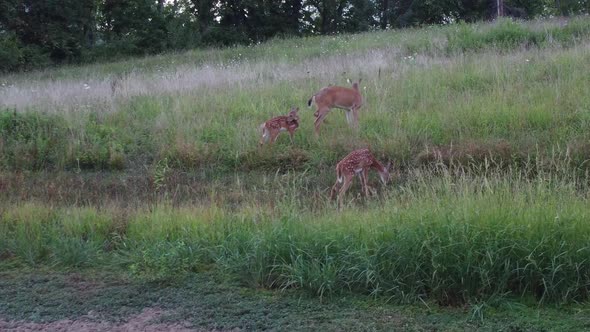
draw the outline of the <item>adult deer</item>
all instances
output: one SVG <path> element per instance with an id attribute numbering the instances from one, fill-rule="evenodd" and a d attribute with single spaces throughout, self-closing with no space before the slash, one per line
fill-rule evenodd
<path id="1" fill-rule="evenodd" d="M 316 105 L 315 120 L 314 124 L 316 137 L 319 134 L 319 128 L 324 119 L 332 108 L 337 108 L 345 110 L 347 121 L 350 126 L 357 127 L 358 125 L 358 110 L 363 104 L 363 98 L 360 92 L 359 87 L 361 80 L 360 78 L 359 81 L 353 83 L 351 88 L 336 86 L 329 86 L 323 88 L 311 97 L 308 101 L 308 106 L 311 107 L 313 103 Z"/>
<path id="2" fill-rule="evenodd" d="M 271 144 L 275 142 L 279 134 L 284 131 L 288 131 L 291 141 L 293 145 L 293 136 L 295 131 L 299 125 L 299 117 L 297 113 L 299 110 L 299 108 L 292 107 L 287 115 L 278 116 L 271 119 L 261 124 L 259 128 L 260 128 L 262 136 L 258 145 L 262 145 L 270 141 Z"/>
<path id="3" fill-rule="evenodd" d="M 336 165 L 336 171 L 337 179 L 331 190 L 330 200 L 334 198 L 334 194 L 338 191 L 337 203 L 340 210 L 341 203 L 347 190 L 350 186 L 355 175 L 360 177 L 362 189 L 367 197 L 369 196 L 368 181 L 368 173 L 370 169 L 375 169 L 378 173 L 382 183 L 386 185 L 390 178 L 389 169 L 391 167 L 391 163 L 389 163 L 384 167 L 372 154 L 368 148 L 364 148 L 351 152 Z"/>

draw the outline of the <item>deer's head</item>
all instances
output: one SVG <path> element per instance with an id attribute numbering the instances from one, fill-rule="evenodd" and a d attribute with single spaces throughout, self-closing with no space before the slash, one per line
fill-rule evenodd
<path id="1" fill-rule="evenodd" d="M 357 82 L 353 82 L 352 84 L 352 88 L 358 91 L 359 90 L 359 86 L 362 80 L 363 79 L 359 79 Z"/>
<path id="2" fill-rule="evenodd" d="M 291 107 L 290 111 L 288 115 L 288 117 L 290 121 L 295 120 L 299 120 L 299 118 L 298 114 L 299 108 L 297 107 Z"/>
<path id="3" fill-rule="evenodd" d="M 383 184 L 383 185 L 387 185 L 387 184 L 391 179 L 390 170 L 392 169 L 392 165 L 393 166 L 391 161 L 390 160 L 384 168 L 382 172 L 379 172 L 379 176 L 381 181 Z"/>

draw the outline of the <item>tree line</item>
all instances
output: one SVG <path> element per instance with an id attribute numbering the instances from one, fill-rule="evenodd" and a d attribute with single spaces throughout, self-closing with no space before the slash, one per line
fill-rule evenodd
<path id="1" fill-rule="evenodd" d="M 491 19 L 501 14 L 523 18 L 557 15 L 572 15 L 590 12 L 590 0 L 0 0 L 0 71 L 24 70 L 56 64 L 88 62 L 125 56 L 152 54 L 172 50 L 181 50 L 199 47 L 257 43 L 277 36 L 300 36 L 399 28 L 432 24 L 444 24 L 459 21 L 470 22 Z"/>

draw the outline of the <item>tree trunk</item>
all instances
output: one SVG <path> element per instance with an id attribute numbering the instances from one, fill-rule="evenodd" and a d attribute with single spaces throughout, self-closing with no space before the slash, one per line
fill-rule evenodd
<path id="1" fill-rule="evenodd" d="M 389 8 L 389 0 L 383 0 L 382 13 L 380 25 L 381 25 L 381 29 L 386 29 L 388 25 L 388 21 L 389 13 L 388 14 Z"/>
<path id="2" fill-rule="evenodd" d="M 321 34 L 325 35 L 326 34 L 328 33 L 328 26 L 329 20 L 327 6 L 325 2 L 325 0 L 320 11 L 321 25 Z"/>
<path id="3" fill-rule="evenodd" d="M 496 0 L 497 13 L 497 17 L 501 17 L 504 16 L 504 1 L 502 0 Z"/>

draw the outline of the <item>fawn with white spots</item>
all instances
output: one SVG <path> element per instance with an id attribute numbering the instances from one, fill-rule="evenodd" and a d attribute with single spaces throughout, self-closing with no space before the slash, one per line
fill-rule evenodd
<path id="1" fill-rule="evenodd" d="M 288 131 L 291 141 L 293 145 L 293 136 L 295 131 L 299 125 L 299 117 L 297 113 L 299 110 L 299 108 L 292 107 L 288 115 L 284 115 L 275 117 L 261 124 L 259 128 L 260 128 L 262 136 L 259 143 L 260 146 L 266 143 L 270 142 L 271 144 L 275 142 L 279 134 L 284 131 Z"/>
<path id="2" fill-rule="evenodd" d="M 319 128 L 324 119 L 332 108 L 337 108 L 345 110 L 347 119 L 349 125 L 356 128 L 358 125 L 358 110 L 363 104 L 363 98 L 360 92 L 359 87 L 361 80 L 352 84 L 352 88 L 333 86 L 324 87 L 308 100 L 308 106 L 311 107 L 314 103 L 316 107 L 315 118 L 314 124 L 316 137 L 319 133 Z"/>
<path id="3" fill-rule="evenodd" d="M 338 196 L 337 201 L 339 210 L 342 201 L 346 192 L 350 186 L 355 175 L 359 176 L 362 188 L 366 196 L 369 196 L 368 175 L 369 169 L 374 169 L 378 172 L 382 183 L 385 186 L 390 179 L 389 169 L 392 163 L 388 163 L 387 166 L 383 166 L 372 154 L 369 149 L 364 148 L 351 152 L 336 165 L 336 170 L 337 180 L 332 188 L 330 198 L 334 199 L 334 195 L 338 190 Z"/>

